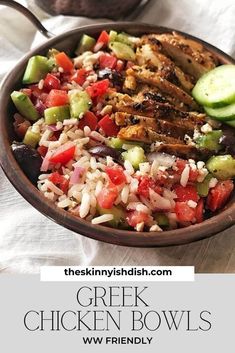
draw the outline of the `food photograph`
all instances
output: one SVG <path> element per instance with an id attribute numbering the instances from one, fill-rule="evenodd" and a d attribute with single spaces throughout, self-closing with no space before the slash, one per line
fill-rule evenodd
<path id="1" fill-rule="evenodd" d="M 185 0 L 127 1 L 63 1 L 0 1 L 0 81 L 0 190 L 1 209 L 0 264 L 1 273 L 39 273 L 41 266 L 94 265 L 195 266 L 195 273 L 235 273 L 235 192 L 234 188 L 235 170 L 235 3 L 231 0 L 210 2 L 198 0 L 191 2 Z"/>

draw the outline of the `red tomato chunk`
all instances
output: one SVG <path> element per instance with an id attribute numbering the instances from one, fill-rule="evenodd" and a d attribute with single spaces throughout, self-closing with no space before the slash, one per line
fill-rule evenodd
<path id="1" fill-rule="evenodd" d="M 118 132 L 119 132 L 119 128 L 118 127 L 115 123 L 110 117 L 109 115 L 105 115 L 98 123 L 98 126 L 102 129 L 106 136 L 113 137 L 113 136 L 117 136 Z"/>
<path id="2" fill-rule="evenodd" d="M 156 192 L 160 194 L 161 194 L 162 190 L 163 189 L 159 186 L 155 184 L 157 183 L 151 178 L 147 176 L 143 176 L 140 181 L 138 186 L 137 193 L 142 196 L 146 198 L 149 198 L 149 190 L 150 188 Z"/>
<path id="3" fill-rule="evenodd" d="M 51 90 L 47 97 L 46 101 L 45 103 L 47 107 L 61 106 L 64 105 L 68 104 L 69 102 L 68 94 L 64 91 L 62 90 L 58 90 L 52 89 L 54 90 Z"/>
<path id="4" fill-rule="evenodd" d="M 99 58 L 99 65 L 101 69 L 109 68 L 110 69 L 114 69 L 117 63 L 117 59 L 113 56 L 109 54 L 102 54 Z"/>
<path id="5" fill-rule="evenodd" d="M 146 213 L 139 211 L 131 211 L 133 212 L 129 212 L 126 218 L 129 225 L 133 227 L 136 227 L 137 224 L 144 222 L 144 223 L 148 222 L 149 218 L 149 215 Z"/>
<path id="6" fill-rule="evenodd" d="M 73 63 L 69 57 L 63 52 L 61 52 L 57 54 L 56 53 L 55 58 L 56 62 L 58 66 L 63 68 L 64 72 L 70 72 L 72 71 L 74 67 Z"/>
<path id="7" fill-rule="evenodd" d="M 108 79 L 104 79 L 104 80 L 99 81 L 92 84 L 86 88 L 87 93 L 89 94 L 91 98 L 94 98 L 102 95 L 106 93 L 109 86 L 109 81 Z"/>
<path id="8" fill-rule="evenodd" d="M 106 31 L 102 31 L 100 35 L 97 40 L 97 44 L 99 43 L 103 43 L 103 45 L 107 45 L 109 42 L 109 36 L 107 32 Z"/>
<path id="9" fill-rule="evenodd" d="M 196 222 L 199 223 L 203 222 L 204 216 L 203 218 L 204 208 L 204 203 L 203 199 L 200 199 L 197 206 L 195 210 L 195 214 Z"/>
<path id="10" fill-rule="evenodd" d="M 191 222 L 194 220 L 195 216 L 195 210 L 189 207 L 186 202 L 176 202 L 175 208 L 175 212 L 177 216 L 179 222 Z"/>
<path id="11" fill-rule="evenodd" d="M 73 157 L 75 152 L 75 146 L 73 146 L 60 153 L 56 153 L 50 158 L 50 162 L 55 164 L 60 163 L 63 165 L 67 164 Z"/>
<path id="12" fill-rule="evenodd" d="M 110 209 L 112 208 L 116 199 L 118 195 L 118 192 L 116 187 L 106 187 L 102 189 L 102 191 L 98 194 L 97 199 L 97 201 L 98 203 L 101 208 Z"/>
<path id="13" fill-rule="evenodd" d="M 49 177 L 48 179 L 54 184 L 60 188 L 64 193 L 67 193 L 69 184 L 69 180 L 68 180 L 62 175 L 57 172 L 53 172 Z"/>
<path id="14" fill-rule="evenodd" d="M 105 170 L 109 177 L 111 181 L 114 185 L 119 185 L 126 182 L 126 177 L 124 173 L 122 168 L 117 166 L 118 167 L 106 167 L 106 169 Z"/>
<path id="15" fill-rule="evenodd" d="M 174 188 L 174 190 L 177 196 L 177 201 L 182 202 L 186 202 L 190 200 L 196 202 L 200 199 L 199 198 L 196 187 L 193 185 L 188 185 L 185 187 L 184 187 L 180 185 L 176 185 Z"/>
<path id="16" fill-rule="evenodd" d="M 231 194 L 234 188 L 234 185 L 232 180 L 225 180 L 227 181 L 222 181 L 218 182 L 216 186 L 212 189 L 211 189 L 207 198 L 207 207 L 213 212 L 223 207 Z"/>
<path id="17" fill-rule="evenodd" d="M 44 80 L 44 85 L 43 87 L 49 91 L 53 89 L 54 89 L 58 90 L 60 87 L 60 80 L 56 77 L 53 75 L 49 73 L 48 73 L 45 79 Z"/>
<path id="18" fill-rule="evenodd" d="M 76 72 L 70 77 L 70 81 L 74 81 L 81 86 L 83 85 L 90 71 L 85 70 L 87 69 L 82 68 L 78 70 L 76 70 Z"/>
<path id="19" fill-rule="evenodd" d="M 83 117 L 80 121 L 78 125 L 78 128 L 83 130 L 85 126 L 88 126 L 92 131 L 96 130 L 97 126 L 98 120 L 95 114 L 89 111 L 85 113 Z"/>

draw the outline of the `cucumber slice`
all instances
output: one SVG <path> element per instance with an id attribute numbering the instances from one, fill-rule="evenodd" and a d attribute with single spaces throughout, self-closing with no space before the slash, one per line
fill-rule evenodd
<path id="1" fill-rule="evenodd" d="M 72 118 L 80 118 L 82 114 L 88 111 L 92 104 L 92 102 L 90 96 L 86 93 L 88 92 L 76 90 L 73 90 L 69 92 L 70 109 L 70 113 Z"/>
<path id="2" fill-rule="evenodd" d="M 206 114 L 220 121 L 225 121 L 234 120 L 235 118 L 235 103 L 219 108 L 214 108 L 204 107 Z"/>
<path id="3" fill-rule="evenodd" d="M 204 182 L 201 182 L 196 184 L 197 191 L 199 195 L 199 196 L 204 197 L 206 197 L 208 195 L 209 189 L 209 183 L 213 176 L 211 175 L 213 174 L 208 174 L 203 181 Z"/>
<path id="4" fill-rule="evenodd" d="M 235 120 L 230 120 L 232 121 L 227 121 L 223 122 L 230 126 L 235 128 Z"/>
<path id="5" fill-rule="evenodd" d="M 114 206 L 110 209 L 105 209 L 98 206 L 97 205 L 97 210 L 100 215 L 108 214 L 112 214 L 114 218 L 110 221 L 107 222 L 109 225 L 110 226 L 114 228 L 119 228 L 124 229 L 128 228 L 128 225 L 126 221 L 126 215 L 125 211 L 122 207 L 118 206 Z"/>
<path id="6" fill-rule="evenodd" d="M 206 164 L 206 166 L 210 173 L 215 177 L 220 180 L 224 180 L 228 179 L 233 178 L 235 177 L 235 159 L 230 155 L 222 155 L 218 156 L 214 156 L 209 159 Z"/>
<path id="7" fill-rule="evenodd" d="M 134 48 L 134 44 L 135 43 L 131 42 L 130 37 L 129 35 L 123 32 L 121 33 L 119 33 L 116 38 L 115 41 L 123 43 L 133 48 Z"/>
<path id="8" fill-rule="evenodd" d="M 45 123 L 48 125 L 55 124 L 59 121 L 63 122 L 65 119 L 69 119 L 70 117 L 70 110 L 68 105 L 64 105 L 66 106 L 58 106 L 45 109 L 44 114 L 45 119 Z"/>
<path id="9" fill-rule="evenodd" d="M 50 69 L 48 63 L 48 58 L 43 56 L 34 56 L 29 59 L 23 78 L 23 84 L 27 84 L 36 83 L 43 79 L 49 71 Z"/>
<path id="10" fill-rule="evenodd" d="M 110 30 L 109 35 L 109 42 L 114 42 L 115 41 L 118 34 L 116 31 L 112 30 Z"/>
<path id="11" fill-rule="evenodd" d="M 19 91 L 13 91 L 11 95 L 12 100 L 13 102 L 20 114 L 29 120 L 34 121 L 38 120 L 40 117 L 38 111 L 37 111 L 29 97 L 24 93 Z"/>
<path id="12" fill-rule="evenodd" d="M 134 51 L 129 45 L 119 42 L 116 41 L 109 43 L 109 47 L 113 52 L 118 59 L 134 61 L 136 56 Z"/>
<path id="13" fill-rule="evenodd" d="M 222 65 L 218 67 L 203 75 L 197 82 L 195 86 L 192 91 L 193 96 L 197 102 L 203 105 L 214 108 L 221 107 L 229 104 L 235 102 L 235 65 Z"/>
<path id="14" fill-rule="evenodd" d="M 38 143 L 39 143 L 40 137 L 40 133 L 37 133 L 32 131 L 32 127 L 29 127 L 28 130 L 27 130 L 25 135 L 23 141 L 24 144 L 29 145 L 34 148 L 35 148 Z"/>
<path id="15" fill-rule="evenodd" d="M 220 139 L 222 136 L 223 135 L 222 130 L 213 130 L 204 135 L 202 135 L 196 140 L 197 144 L 198 147 L 200 148 L 209 149 L 207 150 L 218 152 L 221 148 L 220 143 Z"/>
<path id="16" fill-rule="evenodd" d="M 92 37 L 89 36 L 85 34 L 83 34 L 81 38 L 78 46 L 76 50 L 75 49 L 75 54 L 78 55 L 79 55 L 86 51 L 90 51 L 94 46 L 96 42 L 96 40 Z"/>

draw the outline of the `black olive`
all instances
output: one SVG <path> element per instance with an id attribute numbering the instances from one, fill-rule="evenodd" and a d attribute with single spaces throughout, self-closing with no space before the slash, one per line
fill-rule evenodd
<path id="1" fill-rule="evenodd" d="M 40 173 L 40 169 L 42 162 L 42 158 L 40 154 L 35 149 L 30 146 L 23 143 L 15 142 L 13 142 L 12 147 L 13 154 L 18 163 L 26 175 L 30 180 L 32 183 L 36 184 L 37 182 L 38 177 Z"/>
<path id="2" fill-rule="evenodd" d="M 235 143 L 234 145 L 235 138 L 235 131 L 234 129 L 229 127 L 223 126 L 222 129 L 223 134 L 221 139 L 220 140 L 221 146 L 222 144 L 225 148 L 225 153 L 228 153 L 233 155 L 234 157 L 235 153 Z"/>
<path id="3" fill-rule="evenodd" d="M 121 151 L 111 147 L 103 145 L 98 145 L 100 146 L 96 146 L 89 149 L 89 153 L 100 157 L 104 157 L 109 156 L 113 158 L 117 163 L 122 164 L 123 164 L 121 153 Z"/>

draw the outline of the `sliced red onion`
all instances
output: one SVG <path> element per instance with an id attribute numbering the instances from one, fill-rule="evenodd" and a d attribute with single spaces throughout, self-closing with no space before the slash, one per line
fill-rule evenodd
<path id="1" fill-rule="evenodd" d="M 40 99 L 37 99 L 35 106 L 35 107 L 40 115 L 41 116 L 45 115 L 44 114 L 44 110 L 46 109 L 46 107 L 42 102 Z"/>
<path id="2" fill-rule="evenodd" d="M 150 152 L 147 156 L 148 161 L 151 162 L 155 161 L 158 162 L 159 166 L 171 167 L 174 163 L 176 159 L 174 156 L 165 153 L 153 152 L 151 154 Z"/>
<path id="3" fill-rule="evenodd" d="M 171 204 L 170 200 L 163 197 L 150 188 L 149 190 L 150 200 L 151 204 L 152 204 L 154 209 L 163 210 L 163 211 L 167 211 L 171 210 Z"/>
<path id="4" fill-rule="evenodd" d="M 70 179 L 70 183 L 73 184 L 73 185 L 78 183 L 81 177 L 84 173 L 85 172 L 85 168 L 84 168 L 80 166 L 77 166 L 75 167 Z"/>
<path id="5" fill-rule="evenodd" d="M 48 127 L 47 128 L 52 131 L 55 132 L 55 131 L 59 131 L 60 129 L 57 128 L 56 125 L 52 124 L 54 125 L 48 125 Z"/>
<path id="6" fill-rule="evenodd" d="M 44 172 L 48 171 L 50 163 L 50 159 L 53 153 L 53 151 L 49 150 L 51 151 L 48 151 L 43 159 L 42 165 L 41 166 L 40 171 Z"/>
<path id="7" fill-rule="evenodd" d="M 94 52 L 97 52 L 103 47 L 104 43 L 102 42 L 98 42 L 100 43 L 96 43 L 93 49 Z"/>

